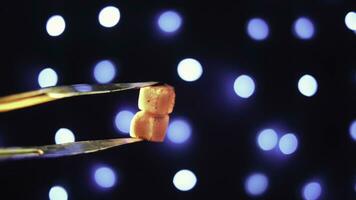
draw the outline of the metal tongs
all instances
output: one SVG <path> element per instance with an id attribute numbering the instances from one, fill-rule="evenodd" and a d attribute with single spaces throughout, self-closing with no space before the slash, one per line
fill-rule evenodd
<path id="1" fill-rule="evenodd" d="M 158 82 L 140 82 L 136 83 L 125 83 L 105 84 L 97 85 L 79 84 L 75 85 L 51 87 L 27 92 L 1 97 L 0 98 L 0 112 L 6 112 L 41 104 L 48 102 L 71 97 L 116 92 L 133 89 L 137 89 L 158 84 Z M 119 138 L 115 139 L 94 140 L 73 142 L 61 144 L 57 144 L 41 146 L 25 147 L 14 147 L 0 148 L 0 159 L 17 159 L 37 157 L 42 157 L 46 158 L 51 157 L 57 157 L 75 155 L 95 152 L 122 145 L 142 141 L 141 139 L 133 138 Z"/>

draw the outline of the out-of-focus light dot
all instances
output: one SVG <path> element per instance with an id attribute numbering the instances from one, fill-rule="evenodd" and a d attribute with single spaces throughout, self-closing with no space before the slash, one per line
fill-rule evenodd
<path id="1" fill-rule="evenodd" d="M 114 171 L 111 168 L 107 167 L 101 167 L 97 169 L 96 168 L 94 175 L 94 179 L 97 185 L 103 188 L 110 188 L 114 186 L 116 182 L 116 175 Z"/>
<path id="2" fill-rule="evenodd" d="M 75 141 L 75 137 L 72 131 L 66 128 L 61 128 L 56 132 L 55 137 L 55 143 L 58 144 L 73 142 Z"/>
<path id="3" fill-rule="evenodd" d="M 296 36 L 301 39 L 311 39 L 314 35 L 315 30 L 313 22 L 309 19 L 305 17 L 300 17 L 295 21 L 293 29 Z"/>
<path id="4" fill-rule="evenodd" d="M 173 179 L 173 183 L 176 188 L 181 191 L 188 191 L 192 189 L 196 184 L 197 183 L 197 179 L 195 175 L 192 171 L 185 169 L 179 171 L 174 175 Z"/>
<path id="5" fill-rule="evenodd" d="M 247 178 L 245 182 L 245 190 L 249 195 L 253 196 L 257 196 L 261 195 L 267 190 L 268 186 L 268 177 L 261 173 L 254 173 L 247 177 Z"/>
<path id="6" fill-rule="evenodd" d="M 180 27 L 182 23 L 182 19 L 180 15 L 177 12 L 173 11 L 166 11 L 159 16 L 158 21 L 158 25 L 161 30 L 165 32 L 170 33 L 177 31 Z"/>
<path id="7" fill-rule="evenodd" d="M 272 129 L 265 129 L 259 133 L 257 140 L 259 146 L 262 150 L 267 151 L 271 150 L 276 147 L 276 146 L 278 142 L 278 136 L 276 132 Z"/>
<path id="8" fill-rule="evenodd" d="M 356 31 L 356 12 L 352 11 L 351 11 L 347 13 L 345 17 L 345 23 L 348 29 L 355 31 Z"/>
<path id="9" fill-rule="evenodd" d="M 115 125 L 118 130 L 123 133 L 128 134 L 130 130 L 131 121 L 134 116 L 134 113 L 128 110 L 123 110 L 119 112 L 118 112 L 115 117 Z"/>
<path id="10" fill-rule="evenodd" d="M 59 15 L 55 15 L 51 17 L 47 20 L 46 26 L 46 30 L 49 35 L 55 37 L 61 35 L 64 31 L 66 26 L 65 21 L 63 17 Z"/>
<path id="11" fill-rule="evenodd" d="M 301 77 L 298 82 L 298 90 L 305 96 L 310 97 L 314 95 L 317 92 L 318 86 L 316 79 L 312 76 L 307 74 Z"/>
<path id="12" fill-rule="evenodd" d="M 322 188 L 319 182 L 310 182 L 306 184 L 305 184 L 302 191 L 302 195 L 304 200 L 316 200 L 320 197 L 322 192 Z"/>
<path id="13" fill-rule="evenodd" d="M 241 75 L 235 80 L 234 85 L 234 90 L 237 95 L 243 98 L 248 98 L 254 93 L 255 89 L 255 84 L 253 80 L 250 76 L 246 75 Z"/>
<path id="14" fill-rule="evenodd" d="M 190 58 L 186 58 L 179 62 L 177 69 L 177 70 L 179 77 L 185 81 L 186 81 L 190 82 L 195 81 L 200 78 L 203 72 L 203 69 L 201 64 L 197 60 Z"/>
<path id="15" fill-rule="evenodd" d="M 112 81 L 115 78 L 116 74 L 116 68 L 113 62 L 112 62 L 108 60 L 104 60 L 97 63 L 94 68 L 94 77 L 97 82 L 102 83 L 108 83 Z"/>
<path id="16" fill-rule="evenodd" d="M 260 18 L 253 18 L 248 21 L 247 28 L 247 32 L 250 37 L 255 40 L 262 41 L 260 40 L 264 40 L 268 37 L 269 33 L 269 29 L 268 25 L 266 21 Z"/>
<path id="17" fill-rule="evenodd" d="M 298 146 L 298 140 L 297 138 L 294 134 L 290 133 L 289 133 L 282 136 L 279 141 L 279 148 L 282 153 L 286 155 L 292 154 L 293 153 L 297 150 Z"/>
<path id="18" fill-rule="evenodd" d="M 66 190 L 61 186 L 54 186 L 50 189 L 49 194 L 49 199 L 52 200 L 66 200 L 68 199 L 68 195 Z"/>
<path id="19" fill-rule="evenodd" d="M 349 129 L 349 133 L 352 138 L 352 139 L 356 141 L 356 120 L 354 120 L 350 125 Z"/>
<path id="20" fill-rule="evenodd" d="M 39 73 L 38 78 L 38 82 L 41 88 L 46 87 L 55 86 L 57 84 L 58 78 L 57 74 L 53 69 L 49 68 L 45 68 Z"/>
<path id="21" fill-rule="evenodd" d="M 121 15 L 119 9 L 113 6 L 108 6 L 104 8 L 100 11 L 98 18 L 100 24 L 105 27 L 110 28 L 114 26 L 119 22 Z"/>
<path id="22" fill-rule="evenodd" d="M 192 130 L 188 122 L 184 120 L 178 119 L 171 121 L 168 127 L 167 136 L 170 141 L 174 143 L 180 144 L 185 142 L 190 138 Z"/>

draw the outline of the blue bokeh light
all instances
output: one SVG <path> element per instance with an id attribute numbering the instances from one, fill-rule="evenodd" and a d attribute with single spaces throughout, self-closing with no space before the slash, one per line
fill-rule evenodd
<path id="1" fill-rule="evenodd" d="M 268 186 L 268 180 L 267 176 L 261 173 L 254 173 L 250 175 L 249 175 L 246 180 L 245 183 L 245 190 L 249 195 L 253 196 L 257 196 L 261 195 L 267 190 Z"/>
<path id="2" fill-rule="evenodd" d="M 192 130 L 190 125 L 186 120 L 178 119 L 174 119 L 176 120 L 172 120 L 169 124 L 167 132 L 167 136 L 170 141 L 174 143 L 180 144 L 185 142 L 190 138 Z"/>
<path id="3" fill-rule="evenodd" d="M 294 22 L 293 31 L 296 36 L 297 37 L 301 39 L 310 39 L 314 36 L 315 30 L 313 22 L 309 19 L 305 17 L 300 17 Z"/>
<path id="4" fill-rule="evenodd" d="M 69 129 L 65 128 L 62 128 L 58 129 L 58 130 L 55 135 L 55 143 L 57 144 L 61 144 L 65 143 L 74 142 L 75 140 L 75 136 L 73 132 Z"/>
<path id="5" fill-rule="evenodd" d="M 315 78 L 312 76 L 308 74 L 306 74 L 301 77 L 298 82 L 298 89 L 302 95 L 309 97 L 314 96 L 318 89 L 318 84 Z"/>
<path id="6" fill-rule="evenodd" d="M 318 182 L 310 182 L 305 184 L 302 190 L 302 195 L 304 200 L 317 200 L 321 196 L 322 190 L 321 184 Z"/>
<path id="7" fill-rule="evenodd" d="M 110 28 L 115 26 L 116 25 L 117 25 L 120 20 L 121 16 L 120 10 L 116 7 L 112 6 L 108 6 L 104 8 L 99 12 L 98 19 L 99 23 L 103 26 L 107 28 Z"/>
<path id="8" fill-rule="evenodd" d="M 236 94 L 242 98 L 248 98 L 254 93 L 255 89 L 255 83 L 251 77 L 247 75 L 239 75 L 241 76 L 237 77 L 234 83 L 234 90 Z"/>
<path id="9" fill-rule="evenodd" d="M 116 175 L 114 171 L 111 168 L 107 167 L 100 167 L 96 169 L 94 173 L 94 179 L 97 185 L 103 188 L 109 188 L 113 187 L 116 183 Z"/>
<path id="10" fill-rule="evenodd" d="M 192 171 L 185 169 L 179 171 L 174 175 L 173 179 L 173 183 L 176 188 L 181 191 L 188 191 L 192 189 L 193 189 L 197 182 L 197 179 L 195 175 Z"/>
<path id="11" fill-rule="evenodd" d="M 54 15 L 49 18 L 46 24 L 46 30 L 49 35 L 53 37 L 56 37 L 60 35 L 64 32 L 66 25 L 65 21 L 63 17 L 59 15 Z"/>
<path id="12" fill-rule="evenodd" d="M 288 155 L 292 154 L 297 150 L 298 146 L 298 140 L 295 134 L 289 133 L 282 136 L 279 141 L 279 149 L 283 154 Z"/>
<path id="13" fill-rule="evenodd" d="M 123 110 L 119 112 L 118 112 L 115 117 L 115 127 L 121 132 L 127 134 L 129 134 L 130 130 L 131 121 L 134 116 L 134 113 L 132 111 L 128 110 Z"/>
<path id="14" fill-rule="evenodd" d="M 351 122 L 349 129 L 349 133 L 352 138 L 352 139 L 356 141 L 356 120 L 355 120 Z"/>
<path id="15" fill-rule="evenodd" d="M 177 12 L 173 11 L 166 11 L 159 16 L 158 21 L 158 25 L 161 30 L 167 33 L 172 33 L 177 31 L 180 27 L 182 23 L 182 19 L 180 15 Z"/>
<path id="16" fill-rule="evenodd" d="M 55 86 L 57 84 L 58 80 L 58 76 L 56 72 L 51 68 L 45 68 L 39 73 L 38 78 L 38 82 L 41 88 Z"/>
<path id="17" fill-rule="evenodd" d="M 178 63 L 177 70 L 179 77 L 185 81 L 190 82 L 198 80 L 202 75 L 203 74 L 203 70 L 202 66 L 198 60 L 191 58 L 186 58 L 182 60 Z"/>
<path id="18" fill-rule="evenodd" d="M 347 28 L 353 31 L 356 31 L 356 12 L 352 11 L 351 11 L 347 13 L 344 20 L 345 24 Z"/>
<path id="19" fill-rule="evenodd" d="M 48 196 L 49 194 L 49 199 L 52 200 L 66 200 L 68 199 L 68 195 L 66 189 L 61 186 L 52 186 L 50 190 Z"/>
<path id="20" fill-rule="evenodd" d="M 266 21 L 260 18 L 253 18 L 248 21 L 247 28 L 247 32 L 250 37 L 255 40 L 260 41 L 264 40 L 268 37 L 269 33 L 269 29 L 268 25 Z"/>
<path id="21" fill-rule="evenodd" d="M 103 84 L 111 82 L 115 77 L 117 72 L 116 65 L 115 67 L 114 63 L 109 60 L 102 60 L 95 65 L 93 74 L 96 81 Z"/>
<path id="22" fill-rule="evenodd" d="M 272 129 L 263 129 L 259 134 L 257 140 L 258 145 L 262 150 L 267 151 L 274 149 L 278 143 L 278 136 L 276 132 Z"/>

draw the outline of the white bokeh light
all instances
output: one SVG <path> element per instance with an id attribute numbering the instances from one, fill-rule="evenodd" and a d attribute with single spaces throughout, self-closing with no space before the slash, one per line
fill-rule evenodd
<path id="1" fill-rule="evenodd" d="M 179 62 L 178 67 L 177 65 L 177 70 L 179 77 L 185 81 L 186 81 L 190 82 L 195 81 L 200 78 L 203 72 L 203 70 L 202 66 L 198 60 L 191 58 L 186 58 Z"/>
<path id="2" fill-rule="evenodd" d="M 94 179 L 97 185 L 103 188 L 109 188 L 113 187 L 116 183 L 116 175 L 114 171 L 111 168 L 107 167 L 100 167 L 96 169 L 94 173 Z"/>
<path id="3" fill-rule="evenodd" d="M 351 137 L 355 142 L 356 140 L 356 120 L 355 120 L 351 122 L 349 129 L 349 133 Z"/>
<path id="4" fill-rule="evenodd" d="M 308 18 L 304 17 L 300 17 L 294 22 L 293 29 L 294 34 L 300 39 L 306 39 L 304 40 L 311 39 L 314 35 L 315 30 L 313 22 Z"/>
<path id="5" fill-rule="evenodd" d="M 197 179 L 195 175 L 192 171 L 185 169 L 179 171 L 174 175 L 173 179 L 173 183 L 176 188 L 181 191 L 188 191 L 192 189 L 193 189 L 197 182 Z"/>
<path id="6" fill-rule="evenodd" d="M 47 20 L 46 26 L 46 30 L 49 35 L 55 37 L 60 35 L 64 32 L 66 25 L 65 21 L 63 17 L 59 15 L 55 15 L 51 17 Z"/>
<path id="7" fill-rule="evenodd" d="M 302 195 L 304 200 L 318 200 L 322 193 L 322 188 L 320 183 L 318 182 L 310 182 L 305 184 L 302 190 Z"/>
<path id="8" fill-rule="evenodd" d="M 58 130 L 57 131 L 55 135 L 55 143 L 57 144 L 61 144 L 66 143 L 73 142 L 75 141 L 75 137 L 73 132 L 69 129 L 65 128 L 61 128 Z"/>
<path id="9" fill-rule="evenodd" d="M 269 33 L 269 29 L 268 25 L 266 21 L 260 18 L 252 18 L 254 19 L 250 19 L 247 24 L 247 32 L 250 37 L 255 40 L 260 41 L 264 40 L 268 37 Z"/>
<path id="10" fill-rule="evenodd" d="M 41 88 L 55 86 L 57 84 L 58 80 L 58 76 L 56 72 L 51 68 L 46 68 L 42 70 L 41 71 L 38 76 L 38 82 Z"/>
<path id="11" fill-rule="evenodd" d="M 172 33 L 178 30 L 180 27 L 182 23 L 182 19 L 180 15 L 177 12 L 173 11 L 166 11 L 159 16 L 158 21 L 158 25 L 161 30 L 167 33 Z"/>
<path id="12" fill-rule="evenodd" d="M 100 11 L 98 18 L 100 24 L 105 27 L 108 28 L 115 27 L 113 26 L 117 25 L 121 17 L 121 15 L 119 9 L 113 6 L 108 6 L 104 8 Z"/>
<path id="13" fill-rule="evenodd" d="M 298 146 L 298 140 L 295 134 L 289 133 L 282 136 L 279 141 L 279 149 L 283 154 L 288 155 L 292 154 L 297 150 Z"/>
<path id="14" fill-rule="evenodd" d="M 278 136 L 276 132 L 272 129 L 263 129 L 259 134 L 257 140 L 258 145 L 262 150 L 267 151 L 274 149 L 278 143 Z"/>
<path id="15" fill-rule="evenodd" d="M 353 31 L 356 31 L 356 12 L 352 11 L 351 11 L 347 13 L 345 17 L 345 24 L 347 28 Z"/>
<path id="16" fill-rule="evenodd" d="M 192 130 L 188 122 L 184 120 L 180 119 L 174 119 L 176 120 L 172 120 L 169 124 L 167 132 L 167 136 L 170 141 L 177 144 L 180 144 L 185 142 L 190 138 Z"/>
<path id="17" fill-rule="evenodd" d="M 108 60 L 102 60 L 97 63 L 94 68 L 93 74 L 96 81 L 103 84 L 105 83 L 109 83 L 110 82 L 115 78 L 117 71 L 116 67 L 112 61 Z"/>
<path id="18" fill-rule="evenodd" d="M 261 173 L 254 173 L 250 175 L 249 175 L 245 181 L 245 190 L 249 195 L 254 196 L 259 196 L 261 195 L 267 190 L 268 186 L 268 180 L 267 176 Z"/>
<path id="19" fill-rule="evenodd" d="M 123 110 L 119 112 L 118 112 L 115 117 L 115 125 L 117 129 L 121 132 L 125 134 L 129 134 L 130 130 L 131 121 L 134 116 L 134 113 L 131 111 L 127 110 Z"/>
<path id="20" fill-rule="evenodd" d="M 298 82 L 298 90 L 305 96 L 309 97 L 314 96 L 318 89 L 318 84 L 316 80 L 313 76 L 306 74 L 301 77 Z"/>
<path id="21" fill-rule="evenodd" d="M 240 75 L 239 78 L 238 76 L 234 82 L 234 90 L 236 94 L 242 98 L 248 98 L 254 93 L 255 89 L 255 83 L 253 79 L 250 76 L 246 75 Z"/>
<path id="22" fill-rule="evenodd" d="M 49 199 L 52 200 L 66 200 L 68 199 L 68 195 L 66 189 L 61 186 L 53 186 L 49 191 Z"/>

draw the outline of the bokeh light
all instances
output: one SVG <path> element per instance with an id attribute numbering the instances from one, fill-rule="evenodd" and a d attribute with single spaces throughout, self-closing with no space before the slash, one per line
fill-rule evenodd
<path id="1" fill-rule="evenodd" d="M 274 149 L 278 143 L 278 136 L 276 132 L 272 129 L 263 129 L 259 134 L 257 138 L 257 141 L 258 145 L 262 150 L 267 151 Z"/>
<path id="2" fill-rule="evenodd" d="M 345 21 L 344 19 L 347 28 L 353 31 L 356 31 L 356 12 L 352 11 L 351 11 L 347 13 L 345 17 Z"/>
<path id="3" fill-rule="evenodd" d="M 193 189 L 197 182 L 197 179 L 195 175 L 192 171 L 186 169 L 182 169 L 175 174 L 173 178 L 173 183 L 176 188 L 181 191 L 188 191 L 192 189 Z"/>
<path id="4" fill-rule="evenodd" d="M 253 79 L 250 76 L 246 75 L 240 75 L 239 78 L 238 76 L 234 82 L 234 90 L 236 94 L 242 98 L 248 98 L 254 93 L 255 89 L 255 83 Z"/>
<path id="5" fill-rule="evenodd" d="M 104 60 L 100 61 L 95 65 L 93 74 L 96 81 L 103 84 L 111 82 L 115 77 L 116 75 L 116 67 L 112 61 L 108 60 Z"/>
<path id="6" fill-rule="evenodd" d="M 180 15 L 177 12 L 173 11 L 166 11 L 161 14 L 158 19 L 158 25 L 161 30 L 167 33 L 172 33 L 177 31 L 180 27 L 182 23 L 182 19 Z"/>
<path id="7" fill-rule="evenodd" d="M 109 188 L 113 187 L 116 183 L 116 175 L 114 171 L 111 168 L 107 167 L 100 167 L 96 169 L 94 173 L 94 179 L 97 185 L 103 188 Z"/>
<path id="8" fill-rule="evenodd" d="M 52 200 L 66 200 L 68 199 L 68 195 L 66 189 L 61 186 L 53 186 L 49 191 L 49 199 Z"/>
<path id="9" fill-rule="evenodd" d="M 310 97 L 314 95 L 317 91 L 318 87 L 318 84 L 316 80 L 313 76 L 306 74 L 301 77 L 298 82 L 298 90 L 305 96 Z"/>
<path id="10" fill-rule="evenodd" d="M 178 67 L 177 65 L 177 70 L 179 77 L 185 81 L 190 82 L 195 81 L 200 78 L 203 72 L 203 70 L 202 66 L 198 60 L 191 58 L 186 58 L 179 62 Z"/>
<path id="11" fill-rule="evenodd" d="M 253 196 L 257 196 L 261 195 L 267 190 L 268 186 L 268 180 L 267 176 L 261 173 L 254 173 L 250 175 L 249 175 L 245 181 L 245 190 L 249 195 Z"/>
<path id="12" fill-rule="evenodd" d="M 61 35 L 64 31 L 66 26 L 65 21 L 63 17 L 59 15 L 53 15 L 55 16 L 51 16 L 47 21 L 46 26 L 46 30 L 49 35 L 55 37 Z"/>
<path id="13" fill-rule="evenodd" d="M 349 129 L 349 133 L 352 138 L 352 139 L 356 141 L 356 120 L 355 120 L 351 122 Z"/>
<path id="14" fill-rule="evenodd" d="M 302 195 L 304 200 L 318 200 L 322 193 L 322 188 L 320 183 L 318 182 L 310 182 L 305 184 L 302 190 Z"/>
<path id="15" fill-rule="evenodd" d="M 283 154 L 288 155 L 292 154 L 297 150 L 298 146 L 298 140 L 295 134 L 289 133 L 282 136 L 279 141 L 279 149 Z"/>
<path id="16" fill-rule="evenodd" d="M 306 39 L 304 40 L 310 39 L 314 36 L 315 30 L 313 22 L 308 18 L 304 17 L 299 17 L 294 23 L 293 27 L 293 31 L 296 37 L 297 37 L 300 39 Z"/>
<path id="17" fill-rule="evenodd" d="M 119 112 L 118 112 L 115 117 L 115 127 L 121 132 L 125 134 L 129 134 L 130 130 L 131 121 L 134 116 L 134 113 L 132 111 L 128 110 L 123 110 Z"/>
<path id="18" fill-rule="evenodd" d="M 113 6 L 108 6 L 104 8 L 103 8 L 99 13 L 98 19 L 100 24 L 105 27 L 108 28 L 115 27 L 113 26 L 117 25 L 121 17 L 121 15 L 119 9 Z"/>
<path id="19" fill-rule="evenodd" d="M 61 128 L 58 130 L 57 131 L 55 135 L 55 143 L 57 144 L 61 144 L 66 143 L 73 142 L 75 141 L 75 137 L 73 132 L 69 129 L 65 128 Z"/>
<path id="20" fill-rule="evenodd" d="M 250 19 L 247 24 L 247 32 L 250 37 L 255 40 L 259 41 L 264 40 L 268 37 L 269 33 L 269 29 L 268 25 L 266 21 L 260 18 L 252 18 L 254 19 Z"/>
<path id="21" fill-rule="evenodd" d="M 170 141 L 174 143 L 179 144 L 186 142 L 190 137 L 192 132 L 190 124 L 185 120 L 181 119 L 174 119 L 176 120 L 171 120 L 171 122 L 169 124 L 167 132 L 167 136 Z"/>
<path id="22" fill-rule="evenodd" d="M 41 88 L 47 87 L 54 86 L 57 84 L 58 80 L 58 76 L 56 72 L 51 68 L 46 68 L 42 70 L 41 71 L 38 76 L 38 82 Z"/>

